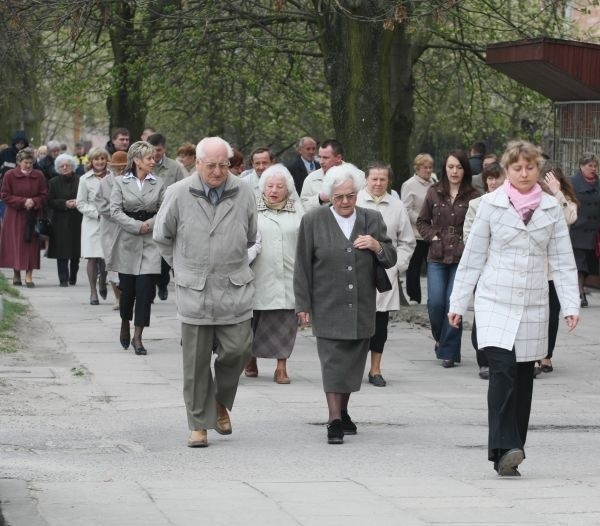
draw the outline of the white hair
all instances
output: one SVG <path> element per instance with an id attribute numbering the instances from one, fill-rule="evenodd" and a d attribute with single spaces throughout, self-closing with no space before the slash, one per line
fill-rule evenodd
<path id="1" fill-rule="evenodd" d="M 264 170 L 259 179 L 258 185 L 261 193 L 263 192 L 266 185 L 268 179 L 274 176 L 283 176 L 288 190 L 288 195 L 291 195 L 295 191 L 295 186 L 293 178 L 288 169 L 282 164 L 278 163 L 271 166 Z"/>
<path id="2" fill-rule="evenodd" d="M 54 140 L 51 140 L 47 142 L 46 146 L 48 150 L 53 150 L 60 149 L 61 145 L 58 141 Z"/>
<path id="3" fill-rule="evenodd" d="M 222 145 L 226 147 L 227 153 L 227 159 L 233 157 L 233 150 L 229 143 L 220 137 L 215 136 L 213 137 L 205 137 L 197 144 L 196 149 L 196 158 L 202 160 L 205 156 L 205 147 L 211 145 Z"/>
<path id="4" fill-rule="evenodd" d="M 323 180 L 323 192 L 330 197 L 331 197 L 334 188 L 344 183 L 349 180 L 353 182 L 353 188 L 355 192 L 359 192 L 364 187 L 365 181 L 364 174 L 354 165 L 350 163 L 345 163 L 329 168 Z"/>
<path id="5" fill-rule="evenodd" d="M 60 170 L 60 165 L 65 161 L 69 161 L 74 171 L 77 168 L 78 164 L 74 157 L 69 154 L 64 153 L 57 156 L 57 157 L 54 162 L 55 168 L 57 172 Z"/>

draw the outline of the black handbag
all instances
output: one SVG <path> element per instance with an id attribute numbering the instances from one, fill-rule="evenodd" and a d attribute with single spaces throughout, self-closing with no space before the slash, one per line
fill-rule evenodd
<path id="1" fill-rule="evenodd" d="M 385 292 L 389 291 L 393 288 L 385 269 L 375 254 L 373 254 L 374 262 L 374 267 L 375 285 L 376 289 L 380 292 Z"/>
<path id="2" fill-rule="evenodd" d="M 50 220 L 46 217 L 38 217 L 36 220 L 34 230 L 37 235 L 42 238 L 49 238 L 51 235 L 51 224 Z"/>

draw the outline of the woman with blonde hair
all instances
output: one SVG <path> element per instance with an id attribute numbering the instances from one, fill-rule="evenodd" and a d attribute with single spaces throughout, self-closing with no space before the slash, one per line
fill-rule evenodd
<path id="1" fill-rule="evenodd" d="M 109 154 L 104 148 L 96 147 L 90 150 L 88 154 L 91 169 L 80 178 L 77 196 L 77 208 L 83 216 L 81 228 L 81 257 L 87 258 L 87 272 L 90 289 L 90 305 L 99 305 L 98 293 L 105 300 L 107 296 L 106 274 L 104 256 L 100 239 L 100 217 L 95 201 L 101 180 L 106 176 Z"/>

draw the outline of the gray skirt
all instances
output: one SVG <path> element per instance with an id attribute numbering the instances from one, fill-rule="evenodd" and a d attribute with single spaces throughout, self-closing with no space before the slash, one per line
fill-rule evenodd
<path id="1" fill-rule="evenodd" d="M 255 357 L 277 359 L 287 359 L 291 354 L 295 343 L 298 325 L 297 318 L 294 310 L 255 310 L 253 314 L 253 319 L 252 323 L 254 332 L 254 336 L 252 354 Z"/>
<path id="2" fill-rule="evenodd" d="M 317 337 L 317 347 L 319 359 L 321 364 L 323 387 L 325 392 L 348 393 L 360 390 L 369 348 L 370 338 L 355 340 L 336 340 Z"/>

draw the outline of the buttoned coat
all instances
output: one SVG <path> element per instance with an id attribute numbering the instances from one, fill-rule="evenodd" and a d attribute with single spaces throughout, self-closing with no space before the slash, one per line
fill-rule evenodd
<path id="1" fill-rule="evenodd" d="M 63 258 L 68 259 L 80 259 L 81 230 L 82 214 L 75 208 L 67 208 L 66 201 L 76 199 L 78 190 L 79 178 L 76 174 L 66 177 L 62 174 L 49 180 L 48 185 L 48 206 L 51 211 L 52 233 L 50 237 L 47 257 L 53 259 Z"/>
<path id="2" fill-rule="evenodd" d="M 307 212 L 302 219 L 298 239 L 294 279 L 294 288 L 296 303 L 296 312 L 309 312 L 312 318 L 312 329 L 315 336 L 329 339 L 352 340 L 370 338 L 375 332 L 376 295 L 375 282 L 374 253 L 370 250 L 357 250 L 352 245 L 358 235 L 368 234 L 379 241 L 383 249 L 379 259 L 385 268 L 391 268 L 396 262 L 396 250 L 386 232 L 385 222 L 379 212 L 356 206 L 356 220 L 350 239 L 346 238 L 329 207 L 320 207 Z"/>
<path id="3" fill-rule="evenodd" d="M 392 286 L 392 290 L 383 293 L 377 292 L 376 303 L 376 311 L 381 312 L 400 310 L 399 281 L 399 275 L 406 271 L 415 248 L 416 244 L 409 217 L 402 201 L 386 193 L 378 204 L 364 188 L 358 193 L 357 202 L 358 206 L 375 210 L 381 213 L 387 228 L 387 234 L 391 239 L 397 254 L 397 260 L 395 265 L 386 270 Z"/>
<path id="4" fill-rule="evenodd" d="M 596 178 L 594 183 L 588 183 L 583 177 L 580 170 L 577 171 L 571 180 L 574 191 L 579 201 L 578 218 L 571 227 L 570 232 L 573 247 L 577 249 L 594 250 L 596 233 L 600 228 L 600 179 Z"/>
<path id="5" fill-rule="evenodd" d="M 124 211 L 131 212 L 145 211 L 150 213 L 155 212 L 160 208 L 165 192 L 162 180 L 146 178 L 140 190 L 135 177 L 130 177 L 126 175 L 115 177 L 111 193 L 110 208 L 111 217 L 119 224 L 120 228 L 112 251 L 111 270 L 121 273 L 133 275 L 154 274 L 161 274 L 161 263 L 160 254 L 151 234 L 156 220 L 155 216 L 145 221 L 150 227 L 150 231 L 145 234 L 140 234 L 140 228 L 144 222 L 128 216 Z"/>
<path id="6" fill-rule="evenodd" d="M 114 266 L 113 247 L 115 246 L 120 229 L 119 223 L 111 216 L 110 205 L 111 195 L 115 177 L 113 173 L 109 171 L 102 180 L 95 199 L 95 203 L 100 217 L 100 239 L 103 251 L 106 269 L 110 271 L 116 271 Z"/>
<path id="7" fill-rule="evenodd" d="M 263 310 L 295 309 L 295 302 L 293 284 L 293 278 L 298 232 L 300 224 L 304 211 L 300 203 L 290 199 L 282 210 L 273 210 L 266 207 L 262 198 L 257 202 L 258 218 L 258 228 L 261 238 L 261 251 L 256 257 L 252 266 L 255 276 L 256 291 L 254 309 Z"/>
<path id="8" fill-rule="evenodd" d="M 464 316 L 476 285 L 474 306 L 479 349 L 491 346 L 511 350 L 514 345 L 517 362 L 540 360 L 547 355 L 549 310 L 548 303 L 548 279 L 545 270 L 546 260 L 554 282 L 564 316 L 577 315 L 579 311 L 579 297 L 576 267 L 562 208 L 554 197 L 545 194 L 526 226 L 510 202 L 503 186 L 482 198 L 456 274 L 450 301 L 450 311 Z"/>
<path id="9" fill-rule="evenodd" d="M 100 240 L 100 220 L 95 201 L 96 194 L 99 188 L 101 179 L 95 176 L 94 171 L 90 170 L 80 177 L 79 185 L 77 195 L 77 209 L 83 216 L 81 228 L 81 257 L 86 258 L 103 258 L 104 256 Z"/>
<path id="10" fill-rule="evenodd" d="M 416 223 L 429 189 L 435 183 L 430 177 L 427 181 L 415 174 L 402 184 L 400 195 L 402 201 L 405 205 L 412 226 L 415 239 L 419 240 L 423 239 L 417 228 Z"/>
<path id="11" fill-rule="evenodd" d="M 186 174 L 184 167 L 178 162 L 168 157 L 164 156 L 160 164 L 156 164 L 152 174 L 160 178 L 163 182 L 163 187 L 167 188 L 172 184 L 185 178 Z"/>
<path id="12" fill-rule="evenodd" d="M 232 174 L 228 176 L 220 200 L 213 206 L 206 195 L 198 173 L 170 186 L 155 222 L 154 237 L 163 257 L 174 269 L 175 294 L 179 318 L 184 323 L 198 325 L 223 325 L 240 323 L 251 318 L 254 305 L 254 274 L 249 266 L 247 248 L 255 243 L 257 227 L 256 202 L 252 188 Z"/>
<path id="13" fill-rule="evenodd" d="M 294 180 L 295 187 L 297 192 L 301 194 L 302 189 L 304 181 L 309 174 L 316 170 L 320 169 L 320 163 L 316 161 L 313 161 L 314 165 L 314 169 L 310 173 L 307 169 L 304 161 L 301 155 L 298 155 L 293 161 L 286 166 L 288 169 Z"/>

